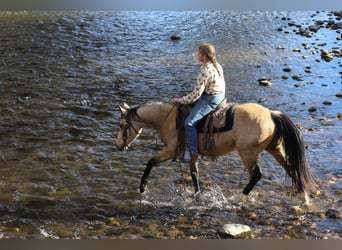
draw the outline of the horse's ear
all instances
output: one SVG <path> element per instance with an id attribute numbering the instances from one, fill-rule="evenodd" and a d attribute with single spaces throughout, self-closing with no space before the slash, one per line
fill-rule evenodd
<path id="1" fill-rule="evenodd" d="M 126 110 L 129 110 L 130 109 L 129 105 L 125 102 L 124 101 L 123 106 Z"/>
<path id="2" fill-rule="evenodd" d="M 122 105 L 119 105 L 119 108 L 122 114 L 123 112 L 123 114 L 127 113 L 127 112 L 130 108 L 128 104 L 124 102 Z"/>
<path id="3" fill-rule="evenodd" d="M 127 111 L 125 108 L 120 105 L 119 104 L 119 108 L 122 114 L 125 114 Z"/>

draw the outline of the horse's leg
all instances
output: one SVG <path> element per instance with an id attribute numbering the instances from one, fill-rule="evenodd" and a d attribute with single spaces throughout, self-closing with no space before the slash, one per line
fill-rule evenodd
<path id="1" fill-rule="evenodd" d="M 272 155 L 283 168 L 284 168 L 286 172 L 290 175 L 290 174 L 287 170 L 287 164 L 284 157 L 281 149 L 279 148 L 274 149 L 268 148 L 265 150 Z M 304 206 L 312 204 L 308 194 L 306 191 L 304 191 L 300 193 L 300 197 Z M 290 176 L 291 178 L 293 177 L 291 176 Z"/>
<path id="2" fill-rule="evenodd" d="M 173 151 L 166 150 L 162 150 L 158 155 L 152 157 L 148 162 L 144 171 L 143 175 L 141 179 L 140 188 L 140 193 L 142 193 L 144 192 L 147 185 L 147 179 L 151 171 L 152 167 L 162 162 L 172 159 L 173 155 Z"/>
<path id="3" fill-rule="evenodd" d="M 243 194 L 248 195 L 250 192 L 261 178 L 262 176 L 260 169 L 257 163 L 257 155 L 255 156 L 249 151 L 238 151 L 241 158 L 245 166 L 248 171 L 249 175 L 249 181 L 245 188 L 243 190 Z"/>
<path id="4" fill-rule="evenodd" d="M 190 167 L 190 169 L 192 180 L 194 185 L 195 193 L 196 195 L 199 191 L 200 193 L 199 180 L 199 176 L 198 165 L 198 161 L 194 161 L 189 163 Z"/>
<path id="5" fill-rule="evenodd" d="M 249 174 L 249 182 L 246 186 L 243 191 L 243 194 L 248 195 L 249 193 L 254 187 L 260 179 L 261 179 L 262 175 L 260 171 L 260 169 L 256 162 L 255 161 L 254 167 L 248 170 Z"/>

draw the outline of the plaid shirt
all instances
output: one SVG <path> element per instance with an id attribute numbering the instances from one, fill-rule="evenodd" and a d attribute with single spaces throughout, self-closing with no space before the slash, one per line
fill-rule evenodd
<path id="1" fill-rule="evenodd" d="M 209 94 L 213 94 L 224 93 L 225 91 L 225 81 L 223 75 L 223 71 L 221 65 L 218 64 L 218 67 L 221 73 L 221 78 L 219 75 L 215 67 L 212 62 L 207 62 L 207 63 L 201 66 L 201 69 L 199 74 L 197 78 L 196 84 L 192 92 L 180 98 L 179 101 L 182 104 L 188 104 L 193 103 L 199 99 L 203 93 Z"/>

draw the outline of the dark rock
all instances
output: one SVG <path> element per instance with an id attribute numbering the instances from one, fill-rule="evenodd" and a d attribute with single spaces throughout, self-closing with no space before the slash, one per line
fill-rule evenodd
<path id="1" fill-rule="evenodd" d="M 337 114 L 337 118 L 340 120 L 342 120 L 342 112 L 341 112 Z"/>
<path id="2" fill-rule="evenodd" d="M 293 206 L 292 205 L 291 210 L 295 215 L 300 216 L 304 215 L 305 213 L 305 211 L 303 209 L 298 206 Z"/>
<path id="3" fill-rule="evenodd" d="M 272 86 L 272 83 L 271 82 L 267 80 L 262 80 L 264 81 L 259 81 L 259 84 L 263 86 L 270 87 Z"/>
<path id="4" fill-rule="evenodd" d="M 342 92 L 340 92 L 336 94 L 336 97 L 342 98 Z"/>
<path id="5" fill-rule="evenodd" d="M 333 209 L 328 209 L 325 214 L 328 217 L 334 219 L 341 219 L 341 214 L 339 210 Z"/>
<path id="6" fill-rule="evenodd" d="M 310 107 L 309 107 L 308 111 L 311 113 L 317 111 L 317 107 L 313 106 L 312 106 Z"/>
<path id="7" fill-rule="evenodd" d="M 327 105 L 331 105 L 333 103 L 330 101 L 324 101 L 323 104 Z"/>
<path id="8" fill-rule="evenodd" d="M 283 71 L 286 72 L 291 72 L 293 70 L 291 68 L 287 67 L 288 68 L 284 68 Z"/>
<path id="9" fill-rule="evenodd" d="M 308 27 L 310 31 L 315 32 L 317 32 L 321 27 L 318 25 L 312 25 Z"/>
<path id="10" fill-rule="evenodd" d="M 176 34 L 172 34 L 174 35 L 171 35 L 170 39 L 171 37 L 171 40 L 179 40 L 182 38 L 178 35 Z"/>
<path id="11" fill-rule="evenodd" d="M 266 78 L 265 77 L 258 79 L 259 84 L 263 86 L 270 87 L 272 86 L 272 83 L 270 82 L 270 78 Z"/>
<path id="12" fill-rule="evenodd" d="M 293 79 L 297 81 L 302 81 L 301 76 L 297 75 L 293 75 L 292 78 Z"/>

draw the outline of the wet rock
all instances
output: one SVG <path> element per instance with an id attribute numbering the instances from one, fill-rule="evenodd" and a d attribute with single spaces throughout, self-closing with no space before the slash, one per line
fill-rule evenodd
<path id="1" fill-rule="evenodd" d="M 270 78 L 263 77 L 258 79 L 259 84 L 263 86 L 270 87 L 272 86 L 272 83 L 270 82 Z"/>
<path id="2" fill-rule="evenodd" d="M 218 230 L 218 233 L 221 238 L 227 238 L 240 239 L 245 238 L 251 235 L 251 228 L 248 226 L 240 224 L 225 224 L 223 227 Z"/>
<path id="3" fill-rule="evenodd" d="M 266 80 L 261 80 L 263 81 L 259 81 L 259 84 L 263 86 L 270 87 L 272 86 L 272 83 L 270 81 Z"/>
<path id="4" fill-rule="evenodd" d="M 342 11 L 334 11 L 333 14 L 335 16 L 342 18 Z"/>
<path id="5" fill-rule="evenodd" d="M 301 208 L 298 206 L 293 206 L 292 208 L 291 206 L 291 211 L 297 216 L 301 216 L 305 214 L 305 211 Z"/>
<path id="6" fill-rule="evenodd" d="M 317 111 L 317 107 L 313 106 L 312 106 L 310 107 L 309 107 L 308 111 L 311 113 Z"/>
<path id="7" fill-rule="evenodd" d="M 332 102 L 330 101 L 324 101 L 323 104 L 326 105 L 332 105 Z"/>
<path id="8" fill-rule="evenodd" d="M 308 27 L 309 30 L 313 32 L 317 32 L 321 27 L 320 25 L 312 25 Z"/>
<path id="9" fill-rule="evenodd" d="M 337 118 L 339 118 L 339 120 L 342 120 L 342 112 L 341 112 L 337 114 Z"/>
<path id="10" fill-rule="evenodd" d="M 341 219 L 341 212 L 339 210 L 335 209 L 328 209 L 325 214 L 328 217 L 334 219 Z"/>
<path id="11" fill-rule="evenodd" d="M 302 43 L 302 47 L 303 45 L 304 49 L 309 50 L 311 48 L 308 44 L 304 43 Z"/>
<path id="12" fill-rule="evenodd" d="M 336 94 L 336 97 L 338 97 L 342 98 L 342 92 L 340 92 Z"/>
<path id="13" fill-rule="evenodd" d="M 333 49 L 332 51 L 329 51 L 325 49 L 322 49 L 321 52 L 321 58 L 326 61 L 329 62 L 335 57 L 342 57 L 342 51 L 337 49 Z"/>
<path id="14" fill-rule="evenodd" d="M 180 36 L 176 34 L 172 34 L 170 38 L 172 39 L 170 40 L 179 40 L 182 38 Z"/>
<path id="15" fill-rule="evenodd" d="M 287 67 L 282 70 L 285 72 L 291 72 L 293 70 L 291 68 Z"/>
<path id="16" fill-rule="evenodd" d="M 293 75 L 292 78 L 293 79 L 297 81 L 302 81 L 301 76 L 297 75 Z"/>
<path id="17" fill-rule="evenodd" d="M 299 27 L 299 32 L 298 30 L 297 34 L 310 38 L 311 37 L 310 32 L 308 29 L 300 28 Z"/>
<path id="18" fill-rule="evenodd" d="M 257 214 L 254 212 L 250 212 L 248 215 L 249 218 L 254 221 L 255 220 L 259 219 L 258 218 Z"/>
<path id="19" fill-rule="evenodd" d="M 282 79 L 286 79 L 285 80 L 289 78 L 287 75 L 282 75 Z"/>
<path id="20" fill-rule="evenodd" d="M 109 224 L 113 226 L 120 226 L 120 222 L 116 219 L 112 217 L 113 218 L 109 218 Z"/>

